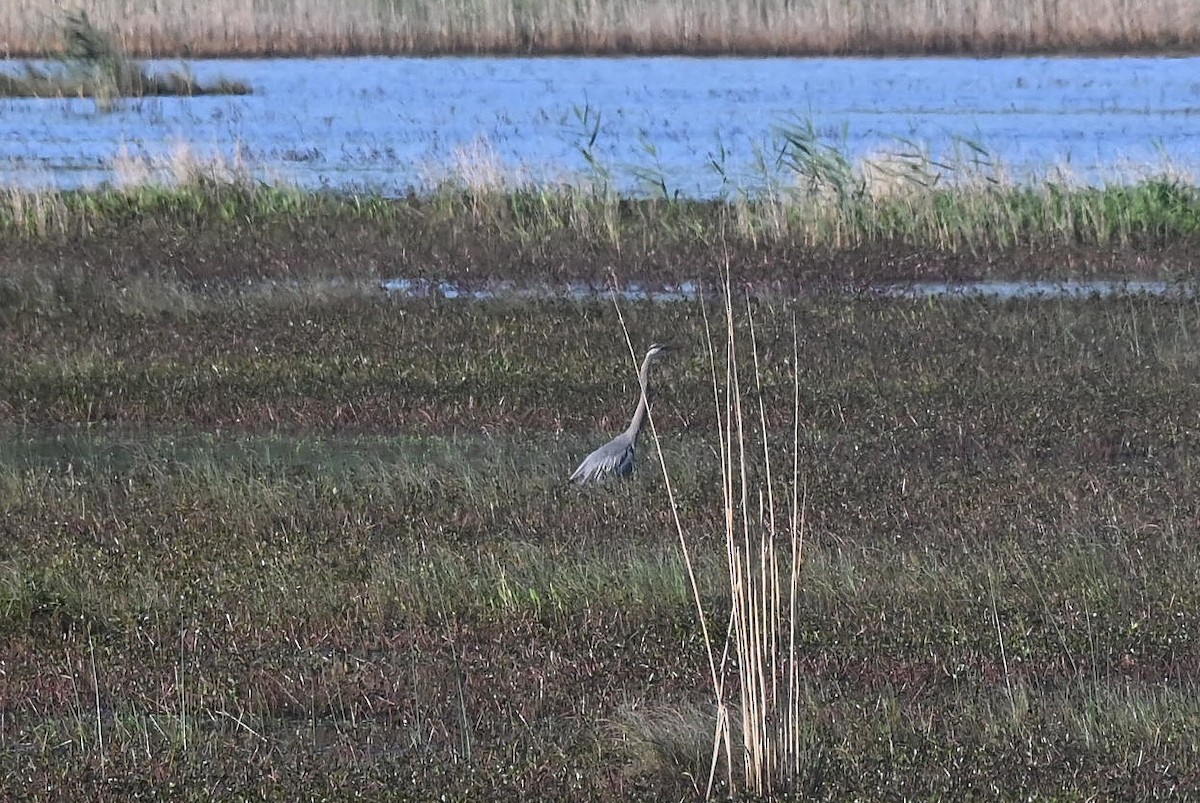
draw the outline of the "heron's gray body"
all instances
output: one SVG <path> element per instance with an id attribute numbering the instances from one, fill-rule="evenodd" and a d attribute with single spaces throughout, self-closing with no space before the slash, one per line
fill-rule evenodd
<path id="1" fill-rule="evenodd" d="M 668 347 L 661 344 L 653 344 L 648 351 L 639 371 L 640 398 L 629 427 L 623 432 L 587 456 L 570 476 L 570 481 L 582 484 L 598 481 L 610 476 L 628 476 L 633 470 L 637 440 L 648 416 L 649 373 L 651 362 Z"/>

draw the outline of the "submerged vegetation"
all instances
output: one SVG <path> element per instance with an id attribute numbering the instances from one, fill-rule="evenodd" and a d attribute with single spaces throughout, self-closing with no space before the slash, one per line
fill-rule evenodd
<path id="1" fill-rule="evenodd" d="M 142 65 L 128 57 L 114 42 L 113 38 L 93 26 L 85 12 L 68 13 L 63 27 L 64 48 L 55 68 L 43 68 L 27 63 L 21 73 L 0 73 L 0 97 L 89 97 L 106 104 L 123 97 L 184 96 L 215 94 L 249 94 L 250 88 L 244 83 L 222 80 L 212 84 L 198 84 L 188 72 L 177 71 L 162 75 L 148 73 Z"/>
<path id="2" fill-rule="evenodd" d="M 518 3 L 471 0 L 389 0 L 336 4 L 315 0 L 269 0 L 250 6 L 230 0 L 199 5 L 181 0 L 135 1 L 93 0 L 88 9 L 103 28 L 118 31 L 122 49 L 145 56 L 251 56 L 384 53 L 391 54 L 499 53 L 511 54 L 592 53 L 719 55 L 1002 53 L 1194 50 L 1200 43 L 1200 24 L 1192 0 L 1142 0 L 1134 10 L 1126 0 L 1020 0 L 938 3 L 910 0 L 875 3 L 853 0 L 794 3 L 789 0 L 696 0 L 689 2 L 601 0 L 585 3 L 528 0 Z M 53 48 L 55 33 L 47 24 L 60 10 L 48 0 L 3 0 L 0 4 L 0 40 L 11 54 L 36 54 Z"/>

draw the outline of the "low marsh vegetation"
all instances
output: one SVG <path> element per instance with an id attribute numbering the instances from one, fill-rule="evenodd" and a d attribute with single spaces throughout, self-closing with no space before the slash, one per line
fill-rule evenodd
<path id="1" fill-rule="evenodd" d="M 780 127 L 778 162 L 756 190 L 729 188 L 719 199 L 689 200 L 667 192 L 634 199 L 616 194 L 602 165 L 572 185 L 533 184 L 490 164 L 462 166 L 427 189 L 401 198 L 307 191 L 270 179 L 241 156 L 204 158 L 182 143 L 165 159 L 121 155 L 114 165 L 114 186 L 75 191 L 8 189 L 0 195 L 0 233 L 11 245 L 7 259 L 17 265 L 62 262 L 64 254 L 102 248 L 110 255 L 105 267 L 116 276 L 173 276 L 183 281 L 328 276 L 362 279 L 433 279 L 476 284 L 499 278 L 530 283 L 581 281 L 606 284 L 616 264 L 629 279 L 653 283 L 703 280 L 715 284 L 726 259 L 746 281 L 842 285 L 924 278 L 987 278 L 1002 262 L 1006 278 L 1022 273 L 1044 279 L 1081 276 L 1190 278 L 1194 261 L 1186 257 L 1200 239 L 1200 192 L 1193 178 L 1167 165 L 1136 175 L 1115 175 L 1101 185 L 1084 182 L 1062 172 L 1017 183 L 977 144 L 964 142 L 960 159 L 937 162 L 915 147 L 853 164 L 837 146 L 820 138 L 809 123 Z"/>
<path id="2" fill-rule="evenodd" d="M 181 799 L 319 797 L 352 787 L 361 797 L 505 797 L 537 790 L 542 799 L 659 799 L 704 793 L 716 724 L 704 638 L 662 480 L 646 447 L 631 482 L 581 491 L 564 481 L 580 455 L 623 425 L 638 391 L 613 307 L 565 302 L 409 300 L 297 284 L 273 294 L 177 285 L 128 293 L 106 281 L 55 290 L 4 318 L 0 366 L 0 631 L 4 640 L 0 732 L 7 795 L 37 801 L 67 787 L 109 801 L 171 787 Z M 794 622 L 796 790 L 814 798 L 1184 799 L 1198 790 L 1194 705 L 1200 644 L 1194 539 L 1200 471 L 1194 413 L 1200 403 L 1200 308 L 1194 300 L 1140 297 L 1062 301 L 934 301 L 823 296 L 752 301 L 760 376 L 742 389 L 772 452 L 798 455 L 806 534 Z M 730 619 L 725 496 L 704 315 L 696 304 L 624 303 L 621 311 L 635 344 L 670 336 L 680 351 L 662 370 L 654 414 L 708 629 L 721 644 Z"/>
<path id="3" fill-rule="evenodd" d="M 1145 0 L 1134 15 L 1122 0 L 1076 1 L 1065 5 L 1047 0 L 1010 0 L 1004 3 L 964 2 L 935 4 L 908 0 L 881 5 L 860 0 L 827 0 L 799 5 L 783 0 L 712 0 L 684 3 L 601 0 L 584 4 L 530 0 L 517 4 L 495 2 L 392 0 L 333 5 L 315 0 L 273 0 L 250 7 L 228 0 L 199 7 L 183 0 L 129 3 L 96 0 L 88 6 L 100 26 L 119 32 L 121 47 L 146 56 L 248 56 L 386 53 L 434 54 L 461 53 L 543 54 L 562 53 L 728 55 L 931 53 L 1000 54 L 1026 52 L 1154 51 L 1196 48 L 1200 32 L 1189 0 Z M 38 54 L 51 47 L 56 34 L 49 22 L 59 10 L 47 0 L 8 0 L 0 6 L 0 39 L 11 53 Z"/>

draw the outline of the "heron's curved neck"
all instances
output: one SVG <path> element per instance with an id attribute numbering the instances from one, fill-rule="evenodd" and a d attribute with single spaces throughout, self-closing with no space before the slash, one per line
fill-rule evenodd
<path id="1" fill-rule="evenodd" d="M 640 368 L 638 376 L 640 389 L 639 394 L 639 401 L 628 428 L 627 433 L 636 441 L 645 424 L 648 414 L 649 372 L 652 359 L 651 355 L 647 354 Z"/>

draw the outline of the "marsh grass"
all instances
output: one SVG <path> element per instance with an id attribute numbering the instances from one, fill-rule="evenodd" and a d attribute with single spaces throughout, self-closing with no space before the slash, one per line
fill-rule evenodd
<path id="1" fill-rule="evenodd" d="M 305 191 L 249 162 L 242 153 L 210 155 L 179 142 L 164 158 L 120 152 L 113 163 L 114 182 L 107 187 L 68 191 L 11 187 L 0 194 L 0 234 L 39 250 L 97 241 L 116 242 L 135 272 L 173 270 L 181 276 L 214 276 L 231 269 L 210 254 L 221 249 L 277 267 L 259 269 L 270 276 L 288 275 L 279 265 L 325 264 L 327 274 L 420 278 L 429 274 L 431 263 L 446 265 L 437 278 L 490 278 L 495 268 L 481 264 L 481 252 L 513 265 L 529 264 L 532 275 L 577 274 L 596 278 L 616 260 L 636 265 L 696 261 L 698 252 L 724 245 L 746 255 L 783 249 L 838 255 L 858 248 L 930 252 L 947 257 L 1013 250 L 1029 252 L 1190 247 L 1200 235 L 1200 196 L 1193 178 L 1169 164 L 1110 174 L 1103 183 L 1088 183 L 1062 170 L 1018 182 L 980 144 L 964 142 L 957 157 L 935 159 L 913 144 L 854 163 L 835 144 L 820 138 L 808 123 L 779 128 L 779 159 L 757 186 L 728 187 L 721 199 L 690 200 L 665 192 L 656 197 L 626 197 L 616 192 L 608 167 L 560 184 L 502 163 L 486 143 L 475 146 L 406 197 L 390 198 L 367 192 L 330 193 Z M 168 244 L 178 252 L 174 267 L 148 268 L 139 253 Z M 676 280 L 719 279 L 712 267 L 680 276 Z"/>
<path id="2" fill-rule="evenodd" d="M 734 670 L 753 663 L 720 653 L 734 614 L 721 454 L 728 423 L 718 426 L 704 315 L 721 321 L 722 305 L 621 303 L 631 341 L 642 343 L 669 333 L 681 352 L 664 370 L 653 410 L 674 497 L 646 451 L 630 483 L 583 491 L 564 481 L 577 458 L 625 418 L 634 387 L 612 305 L 530 301 L 390 300 L 316 284 L 245 293 L 171 284 L 166 312 L 145 304 L 152 287 L 122 305 L 120 286 L 34 305 L 2 326 L 0 424 L 0 763 L 21 769 L 0 779 L 0 797 L 51 801 L 66 787 L 102 801 L 169 793 L 181 799 L 329 797 L 349 788 L 362 798 L 514 799 L 530 792 L 554 801 L 689 798 L 707 787 L 717 718 L 704 629 L 724 684 L 730 745 L 716 769 L 743 790 L 743 704 Z M 820 799 L 1189 799 L 1196 787 L 1197 592 L 1194 541 L 1200 474 L 1195 426 L 1200 309 L 1193 299 L 1143 297 L 1003 302 L 818 296 L 751 300 L 736 329 L 750 504 L 735 484 L 735 515 L 747 515 L 755 569 L 763 521 L 756 488 L 776 487 L 777 525 L 789 521 L 798 455 L 805 548 L 785 657 L 795 661 L 792 716 L 793 794 Z M 787 535 L 775 545 L 786 597 L 793 567 Z M 695 587 L 676 546 L 674 515 L 687 536 Z M 718 323 L 715 368 L 726 365 Z"/>
<path id="3" fill-rule="evenodd" d="M 1197 231 L 1197 192 L 1194 178 L 1166 164 L 1136 172 L 1109 170 L 1104 183 L 1088 183 L 1061 169 L 1015 181 L 1004 164 L 981 143 L 960 139 L 953 154 L 934 159 L 919 143 L 898 142 L 894 148 L 852 163 L 837 143 L 821 138 L 809 120 L 778 127 L 780 176 L 763 194 L 744 193 L 736 207 L 742 215 L 736 232 L 752 238 L 792 237 L 814 246 L 848 248 L 874 242 L 902 242 L 940 250 L 976 252 L 1022 245 L 1143 244 L 1192 237 Z"/>
<path id="4" fill-rule="evenodd" d="M 228 1 L 200 8 L 181 0 L 131 6 L 107 0 L 91 3 L 90 12 L 102 28 L 117 31 L 122 48 L 143 55 L 243 56 L 384 53 L 675 53 L 695 55 L 756 54 L 1002 53 L 1060 51 L 1117 51 L 1195 48 L 1199 33 L 1188 0 L 1153 0 L 1140 5 L 1135 15 L 1119 0 L 1064 5 L 1041 0 L 931 4 L 910 0 L 882 5 L 852 0 L 826 0 L 797 7 L 785 1 L 713 0 L 679 3 L 608 0 L 580 5 L 534 0 L 516 5 L 495 2 L 384 0 L 333 7 L 313 0 L 275 0 L 252 7 Z M 0 35 L 8 53 L 39 54 L 53 47 L 57 35 L 52 22 L 59 10 L 44 0 L 6 0 L 0 18 L 10 21 Z"/>
<path id="5" fill-rule="evenodd" d="M 70 98 L 75 97 L 94 98 L 99 109 L 110 110 L 117 99 L 156 96 L 188 96 L 218 94 L 244 95 L 251 91 L 247 84 L 223 79 L 211 84 L 199 84 L 187 71 L 176 71 L 163 75 L 149 74 L 142 65 L 128 57 L 111 36 L 93 26 L 86 12 L 76 11 L 66 14 L 62 32 L 64 45 L 56 68 L 43 68 L 27 63 L 19 74 L 0 73 L 0 97 Z"/>

